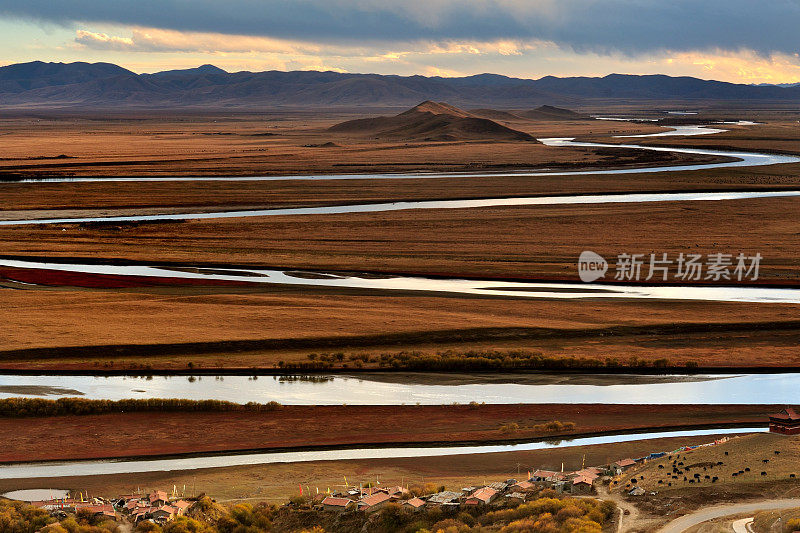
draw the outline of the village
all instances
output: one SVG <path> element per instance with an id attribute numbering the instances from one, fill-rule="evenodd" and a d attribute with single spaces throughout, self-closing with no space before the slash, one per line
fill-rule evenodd
<path id="1" fill-rule="evenodd" d="M 32 506 L 49 511 L 51 515 L 57 518 L 65 518 L 69 515 L 80 513 L 97 517 L 105 517 L 121 522 L 127 522 L 135 524 L 146 521 L 158 524 L 164 524 L 178 517 L 183 516 L 196 500 L 191 501 L 179 498 L 174 489 L 171 497 L 164 491 L 156 490 L 148 493 L 123 495 L 113 498 L 89 497 L 79 492 L 77 498 L 72 497 L 58 498 L 31 502 Z"/>
<path id="2" fill-rule="evenodd" d="M 641 458 L 624 458 L 610 464 L 585 467 L 576 471 L 554 471 L 538 469 L 528 472 L 524 480 L 508 479 L 483 485 L 447 490 L 441 485 L 434 491 L 425 491 L 436 484 L 430 482 L 422 486 L 398 485 L 375 482 L 351 484 L 345 477 L 343 488 L 310 494 L 310 487 L 299 486 L 299 493 L 286 506 L 306 505 L 317 511 L 340 513 L 357 512 L 371 513 L 380 510 L 390 503 L 395 503 L 412 512 L 433 508 L 437 508 L 448 514 L 464 509 L 486 506 L 501 508 L 512 508 L 540 495 L 542 490 L 549 489 L 557 496 L 596 496 L 600 483 L 614 488 L 622 483 L 625 472 L 635 466 L 666 455 L 697 448 L 686 446 L 672 452 L 654 452 Z M 170 495 L 163 490 L 141 491 L 115 497 L 89 497 L 81 492 L 75 497 L 56 498 L 31 502 L 33 506 L 50 512 L 52 516 L 60 519 L 72 514 L 82 513 L 134 524 L 148 522 L 163 525 L 183 515 L 204 496 L 188 497 L 174 487 Z M 643 494 L 642 488 L 625 486 L 630 497 Z M 712 446 L 729 440 L 724 438 L 700 446 Z"/>
<path id="3" fill-rule="evenodd" d="M 420 483 L 401 482 L 381 483 L 379 479 L 352 481 L 343 476 L 344 483 L 332 490 L 300 484 L 283 508 L 318 512 L 330 516 L 340 515 L 367 516 L 392 504 L 409 514 L 434 511 L 444 516 L 456 516 L 463 512 L 484 513 L 490 510 L 512 509 L 543 497 L 568 498 L 614 497 L 617 503 L 622 499 L 634 503 L 642 496 L 657 497 L 661 491 L 720 482 L 723 470 L 728 482 L 750 475 L 768 482 L 783 478 L 795 479 L 796 475 L 777 465 L 776 461 L 788 460 L 792 469 L 791 457 L 780 457 L 780 450 L 769 451 L 771 458 L 763 459 L 759 469 L 742 466 L 754 456 L 735 451 L 754 447 L 749 439 L 770 437 L 769 445 L 788 441 L 787 436 L 800 434 L 800 415 L 790 407 L 769 416 L 769 433 L 717 438 L 704 444 L 685 446 L 666 451 L 655 451 L 640 457 L 625 457 L 610 463 L 593 466 L 582 464 L 579 470 L 565 471 L 563 464 L 558 470 L 531 469 L 522 476 L 470 486 L 455 488 L 436 484 L 433 479 Z M 148 524 L 164 526 L 209 505 L 213 500 L 204 494 L 187 495 L 185 484 L 181 491 L 176 485 L 169 491 L 137 488 L 129 493 L 113 497 L 101 497 L 73 491 L 67 496 L 29 502 L 34 507 L 47 512 L 58 520 L 79 516 L 97 521 L 109 520 L 145 531 Z M 709 460 L 712 452 L 725 460 Z M 773 465 L 779 471 L 767 473 Z"/>

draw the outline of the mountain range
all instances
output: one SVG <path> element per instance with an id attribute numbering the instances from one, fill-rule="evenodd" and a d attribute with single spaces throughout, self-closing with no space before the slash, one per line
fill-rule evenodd
<path id="1" fill-rule="evenodd" d="M 452 78 L 304 71 L 227 72 L 210 64 L 183 70 L 172 70 L 150 74 L 139 74 L 110 63 L 49 63 L 36 61 L 0 67 L 0 106 L 32 108 L 257 108 L 266 106 L 341 107 L 366 106 L 407 106 L 426 100 L 447 101 L 459 106 L 525 109 L 545 104 L 571 105 L 589 100 L 667 100 L 671 101 L 730 100 L 766 100 L 787 101 L 800 100 L 800 87 L 758 86 L 662 75 L 633 75 L 613 74 L 603 77 L 545 77 L 533 80 L 488 74 Z"/>

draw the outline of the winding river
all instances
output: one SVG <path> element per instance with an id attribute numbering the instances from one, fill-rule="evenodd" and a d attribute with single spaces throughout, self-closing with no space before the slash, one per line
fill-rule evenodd
<path id="1" fill-rule="evenodd" d="M 388 275 L 352 274 L 348 275 L 323 272 L 291 271 L 240 268 L 164 267 L 141 265 L 124 265 L 57 263 L 0 258 L 0 267 L 37 271 L 59 271 L 95 275 L 148 279 L 174 285 L 177 280 L 203 280 L 242 283 L 255 285 L 262 284 L 306 286 L 384 291 L 412 291 L 499 297 L 555 299 L 623 299 L 707 301 L 769 303 L 800 303 L 800 289 L 738 286 L 696 286 L 686 285 L 644 286 L 590 283 L 524 282 L 464 279 L 444 279 Z M 6 279 L 15 279 L 30 284 L 35 282 L 14 272 L 5 274 Z"/>
<path id="2" fill-rule="evenodd" d="M 140 215 L 74 217 L 62 218 L 36 218 L 13 220 L 0 220 L 1 226 L 48 224 L 84 223 L 105 222 L 109 223 L 198 220 L 276 216 L 325 215 L 356 213 L 364 213 L 427 209 L 463 209 L 488 207 L 603 204 L 623 203 L 674 202 L 703 201 L 723 201 L 765 198 L 796 197 L 800 195 L 799 190 L 777 191 L 691 192 L 679 193 L 645 193 L 549 196 L 473 199 L 459 200 L 437 200 L 327 206 L 317 207 L 285 208 L 229 211 Z"/>
<path id="3" fill-rule="evenodd" d="M 689 201 L 715 201 L 798 196 L 800 191 L 742 191 L 738 192 L 677 193 L 647 194 L 649 193 L 547 196 L 458 200 L 441 200 L 342 205 L 299 208 L 289 208 L 185 213 L 142 214 L 54 218 L 34 218 L 18 220 L 0 220 L 0 225 L 20 225 L 60 223 L 177 221 L 191 219 L 208 219 L 382 212 L 417 209 L 457 209 L 512 206 L 592 204 Z M 726 157 L 732 160 L 713 163 L 639 168 L 553 172 L 520 171 L 493 173 L 432 173 L 360 174 L 304 176 L 190 177 L 65 177 L 23 180 L 23 182 L 94 182 L 107 181 L 144 182 L 167 181 L 253 181 L 445 178 L 496 177 L 525 177 L 627 174 L 759 166 L 800 162 L 798 156 L 751 152 L 651 146 L 632 144 L 608 144 L 576 141 L 572 138 L 544 138 L 539 140 L 546 145 L 554 147 L 573 147 L 618 148 Z M 665 132 L 617 137 L 645 137 L 702 135 L 718 133 L 727 130 L 704 126 L 674 126 Z"/>
<path id="4" fill-rule="evenodd" d="M 438 405 L 479 401 L 489 404 L 590 403 L 621 404 L 795 404 L 800 383 L 800 373 L 715 375 L 552 374 L 542 373 L 520 374 L 462 374 L 371 372 L 356 375 L 271 376 L 213 375 L 184 376 L 0 375 L 0 398 L 25 396 L 50 398 L 69 397 L 114 400 L 133 398 L 174 398 L 198 400 L 213 399 L 240 403 L 276 401 L 286 405 Z"/>
<path id="5" fill-rule="evenodd" d="M 211 398 L 241 402 L 275 400 L 287 404 L 438 404 L 479 400 L 489 403 L 539 403 L 571 401 L 577 403 L 674 403 L 677 398 L 687 403 L 795 403 L 800 374 L 780 374 L 682 377 L 678 376 L 577 376 L 570 378 L 543 374 L 509 379 L 471 376 L 469 382 L 445 384 L 443 377 L 419 375 L 413 380 L 378 374 L 371 376 L 318 376 L 314 379 L 240 376 L 148 378 L 75 376 L 66 377 L 0 375 L 0 396 L 77 396 L 112 399 L 143 397 Z M 635 298 L 800 303 L 800 290 L 740 287 L 646 287 L 587 284 L 507 282 L 391 276 L 383 277 L 254 269 L 217 269 L 65 264 L 3 259 L 0 266 L 22 269 L 65 270 L 79 273 L 307 285 L 385 290 L 433 291 L 479 295 L 550 298 Z M 1 479 L 110 474 L 191 469 L 288 462 L 395 457 L 415 457 L 520 451 L 621 442 L 668 437 L 687 437 L 764 431 L 763 426 L 732 429 L 696 430 L 609 435 L 556 442 L 541 441 L 512 445 L 371 448 L 220 455 L 173 459 L 96 461 L 9 465 L 0 467 Z M 456 209 L 498 206 L 587 204 L 680 201 L 719 201 L 800 196 L 800 191 L 753 192 L 755 191 L 708 193 L 624 194 L 428 201 L 263 210 L 0 221 L 1 225 L 201 219 L 394 211 L 408 209 Z M 496 176 L 538 177 L 543 176 L 607 175 L 747 167 L 800 162 L 800 157 L 762 153 L 583 142 L 568 138 L 539 139 L 546 145 L 556 147 L 625 148 L 732 158 L 717 163 L 625 169 L 554 172 L 528 171 L 497 173 L 424 173 L 299 176 L 90 178 L 59 178 L 27 181 L 72 182 L 115 181 L 199 181 L 220 180 L 243 181 L 384 179 L 454 178 Z M 634 136 L 700 135 L 725 131 L 697 126 L 675 127 L 672 132 Z"/>
<path id="6" fill-rule="evenodd" d="M 570 171 L 553 171 L 525 170 L 509 172 L 428 172 L 369 174 L 304 175 L 266 176 L 237 176 L 189 177 L 165 176 L 141 177 L 70 177 L 36 178 L 17 181 L 12 183 L 41 182 L 61 183 L 68 182 L 98 182 L 102 181 L 121 182 L 194 181 L 242 181 L 337 180 L 412 179 L 491 177 L 533 177 L 630 174 L 697 170 L 738 167 L 759 166 L 800 162 L 800 157 L 790 155 L 772 154 L 742 151 L 732 151 L 685 147 L 665 147 L 631 144 L 613 144 L 575 141 L 572 137 L 538 138 L 544 145 L 555 147 L 579 147 L 636 149 L 659 152 L 668 152 L 693 155 L 718 156 L 735 159 L 730 161 L 684 165 L 618 169 Z M 689 136 L 719 133 L 727 130 L 695 125 L 670 127 L 668 132 L 617 137 L 638 137 Z"/>

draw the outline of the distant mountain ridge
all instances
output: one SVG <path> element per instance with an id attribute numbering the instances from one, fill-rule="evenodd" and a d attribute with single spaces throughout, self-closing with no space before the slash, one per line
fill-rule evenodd
<path id="1" fill-rule="evenodd" d="M 800 82 L 795 82 L 797 83 L 778 83 L 774 84 L 766 83 L 754 84 L 755 86 L 762 87 L 781 87 L 783 88 L 796 87 L 800 86 Z"/>
<path id="2" fill-rule="evenodd" d="M 78 62 L 65 64 L 61 63 L 47 63 L 38 61 L 28 63 L 14 64 L 0 68 L 0 96 L 4 93 L 19 93 L 38 88 L 76 84 L 123 75 L 137 76 L 133 72 L 113 64 L 107 63 L 92 63 Z"/>
<path id="3" fill-rule="evenodd" d="M 223 75 L 228 74 L 228 72 L 216 66 L 208 64 L 205 64 L 198 67 L 192 68 L 162 71 L 145 75 L 146 76 L 157 77 L 186 76 L 199 76 L 211 74 L 219 74 Z"/>
<path id="4" fill-rule="evenodd" d="M 703 100 L 800 100 L 800 87 L 757 86 L 661 75 L 632 75 L 612 74 L 601 78 L 581 77 L 560 78 L 548 76 L 535 80 L 488 74 L 454 78 L 303 71 L 227 72 L 212 65 L 204 65 L 193 69 L 173 70 L 150 74 L 138 74 L 109 63 L 46 63 L 38 61 L 0 67 L 0 106 L 37 108 L 80 107 L 113 108 L 229 107 L 254 108 L 265 106 L 346 106 L 405 107 L 421 101 L 446 101 L 463 108 L 483 108 L 528 109 L 545 104 L 574 105 L 582 101 L 603 99 L 692 101 Z"/>

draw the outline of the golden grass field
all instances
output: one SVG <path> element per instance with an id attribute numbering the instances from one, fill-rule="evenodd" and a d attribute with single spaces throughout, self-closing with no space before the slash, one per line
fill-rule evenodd
<path id="1" fill-rule="evenodd" d="M 49 115 L 30 117 L 6 116 L 0 120 L 4 142 L 0 170 L 1 174 L 156 175 L 227 175 L 380 172 L 420 170 L 466 170 L 558 165 L 577 167 L 599 163 L 607 166 L 615 163 L 583 149 L 554 151 L 533 142 L 470 141 L 466 142 L 376 142 L 357 135 L 329 133 L 326 127 L 359 114 L 332 112 L 273 113 L 262 114 L 214 114 L 192 115 L 147 113 L 112 116 Z M 580 121 L 564 122 L 542 122 L 528 121 L 516 126 L 538 137 L 589 134 L 640 133 L 659 130 L 651 126 Z M 631 153 L 634 160 L 641 156 Z"/>
<path id="2" fill-rule="evenodd" d="M 797 305 L 635 300 L 549 300 L 295 287 L 197 286 L 110 288 L 30 285 L 0 280 L 0 369 L 119 371 L 276 368 L 281 363 L 306 362 L 313 351 L 376 355 L 404 351 L 526 350 L 550 357 L 657 361 L 678 367 L 800 367 L 800 309 Z M 1 183 L 0 219 L 304 206 L 409 200 L 646 191 L 800 189 L 800 164 L 755 168 L 531 178 L 492 176 L 493 171 L 525 168 L 600 169 L 706 161 L 710 158 L 652 157 L 629 151 L 552 148 L 529 142 L 378 142 L 325 132 L 325 128 L 356 113 L 82 117 L 70 116 L 4 117 L 0 173 L 3 177 L 81 175 L 260 175 L 465 170 L 487 173 L 475 178 L 340 181 L 29 183 Z M 517 207 L 191 221 L 180 223 L 0 227 L 0 256 L 216 266 L 242 266 L 458 277 L 575 281 L 577 255 L 586 248 L 611 257 L 619 253 L 762 253 L 761 283 L 785 287 L 798 286 L 800 231 L 795 215 L 800 199 L 779 198 L 741 201 Z M 578 469 L 585 453 L 589 465 L 712 440 L 712 436 L 551 450 L 483 455 L 300 463 L 122 475 L 0 481 L 0 489 L 61 485 L 103 494 L 186 485 L 222 499 L 285 499 L 300 484 L 324 489 L 343 480 L 417 483 L 430 480 L 452 488 L 517 476 L 517 468 Z M 729 468 L 741 468 L 774 446 L 783 450 L 765 479 L 727 479 L 710 494 L 692 485 L 669 495 L 680 509 L 795 487 L 786 476 L 795 463 L 795 439 L 756 434 L 724 444 L 735 453 Z M 768 123 L 707 137 L 639 139 L 635 142 L 800 152 L 797 116 L 749 114 L 730 118 L 754 118 Z M 545 123 L 530 122 L 510 124 L 537 137 L 572 136 L 613 142 L 608 135 L 656 132 L 654 125 L 578 121 Z M 44 452 L 81 434 L 80 419 L 48 434 L 46 425 L 31 425 L 15 434 L 16 451 L 35 441 Z M 458 435 L 491 441 L 496 419 L 512 415 L 476 420 L 461 432 L 447 416 L 426 440 L 454 440 Z M 138 419 L 124 427 L 106 417 L 96 443 L 121 446 L 119 454 L 131 452 Z M 239 449 L 253 444 L 260 422 L 249 421 L 238 442 Z M 399 415 L 411 429 L 399 436 L 413 442 L 415 418 L 404 409 Z M 183 430 L 184 445 L 199 438 L 200 422 Z M 686 452 L 700 462 L 723 447 Z M 645 481 L 657 483 L 656 462 L 645 466 Z M 205 449 L 224 450 L 229 442 L 218 438 Z M 169 445 L 151 432 L 152 451 Z M 357 436 L 338 428 L 342 443 Z M 398 428 L 383 428 L 384 441 Z M 159 424 L 163 434 L 180 429 Z M 630 427 L 626 421 L 614 420 L 614 427 Z"/>
<path id="3" fill-rule="evenodd" d="M 770 433 L 741 436 L 719 445 L 694 449 L 651 461 L 626 471 L 617 486 L 620 491 L 631 485 L 630 480 L 636 478 L 637 484 L 646 490 L 667 493 L 700 487 L 737 485 L 748 486 L 791 481 L 791 475 L 800 476 L 800 437 Z M 674 461 L 685 463 L 677 466 L 682 472 L 674 475 L 671 466 Z M 692 484 L 682 478 L 694 479 L 696 473 L 701 477 Z M 712 482 L 713 477 L 719 477 L 718 481 Z M 800 487 L 796 487 L 795 498 Z M 673 476 L 678 475 L 677 481 Z"/>
<path id="4" fill-rule="evenodd" d="M 204 367 L 273 367 L 279 361 L 304 361 L 309 352 L 330 350 L 377 354 L 402 350 L 526 349 L 552 356 L 658 360 L 714 366 L 796 366 L 799 310 L 791 304 L 735 304 L 669 301 L 566 301 L 300 288 L 191 287 L 104 289 L 49 288 L 3 283 L 3 367 L 104 368 L 109 354 L 91 349 L 99 345 L 141 344 L 136 356 L 113 357 L 116 368 L 185 368 L 189 362 Z M 505 279 L 577 280 L 576 261 L 581 250 L 590 249 L 611 258 L 620 253 L 762 253 L 760 283 L 796 286 L 800 229 L 793 215 L 800 199 L 777 198 L 739 201 L 515 207 L 212 220 L 171 223 L 98 226 L 65 225 L 0 227 L 2 255 L 213 265 L 242 265 L 295 269 L 317 269 Z M 342 113 L 318 116 L 290 114 L 100 118 L 55 116 L 2 119 L 5 133 L 0 170 L 12 174 L 151 174 L 339 172 L 333 165 L 346 164 L 349 171 L 494 169 L 571 164 L 599 167 L 644 163 L 635 157 L 625 163 L 607 152 L 553 148 L 531 143 L 375 143 L 359 138 L 339 137 L 332 148 L 303 146 L 331 141 L 324 127 L 354 115 Z M 685 172 L 536 178 L 504 177 L 299 182 L 1 183 L 4 219 L 99 214 L 282 207 L 399 200 L 647 191 L 775 189 L 799 187 L 800 165 Z M 733 126 L 729 133 L 689 138 L 655 138 L 644 142 L 768 149 L 797 150 L 798 123 L 773 113 L 761 126 Z M 656 126 L 602 121 L 528 122 L 511 125 L 539 136 L 603 136 L 659 131 Z M 256 341 L 256 348 L 231 350 L 225 342 Z M 86 346 L 84 353 L 67 356 L 59 349 Z M 40 348 L 48 352 L 14 353 L 10 351 Z M 76 159 L 37 160 L 64 154 Z M 265 149 L 256 156 L 244 150 Z"/>
<path id="5" fill-rule="evenodd" d="M 197 368 L 275 368 L 278 362 L 304 362 L 309 353 L 344 351 L 348 354 L 396 353 L 402 350 L 528 350 L 555 357 L 616 358 L 624 362 L 633 357 L 649 361 L 665 358 L 678 367 L 692 361 L 706 366 L 791 366 L 800 364 L 795 348 L 798 342 L 796 305 L 755 305 L 691 302 L 662 303 L 637 301 L 622 307 L 618 302 L 548 301 L 528 299 L 435 297 L 408 293 L 388 296 L 328 291 L 277 291 L 217 288 L 168 288 L 100 290 L 55 288 L 30 290 L 3 290 L 4 305 L 3 368 L 114 370 L 153 368 L 184 370 L 191 364 Z M 235 349 L 227 344 L 232 341 L 256 341 L 254 347 Z M 691 335 L 681 331 L 681 323 L 702 328 Z M 116 344 L 137 346 L 121 354 L 112 349 Z M 78 354 L 65 353 L 63 347 L 83 347 Z M 653 330 L 653 326 L 675 325 L 675 330 Z M 286 340 L 305 343 L 299 346 L 287 345 Z"/>

